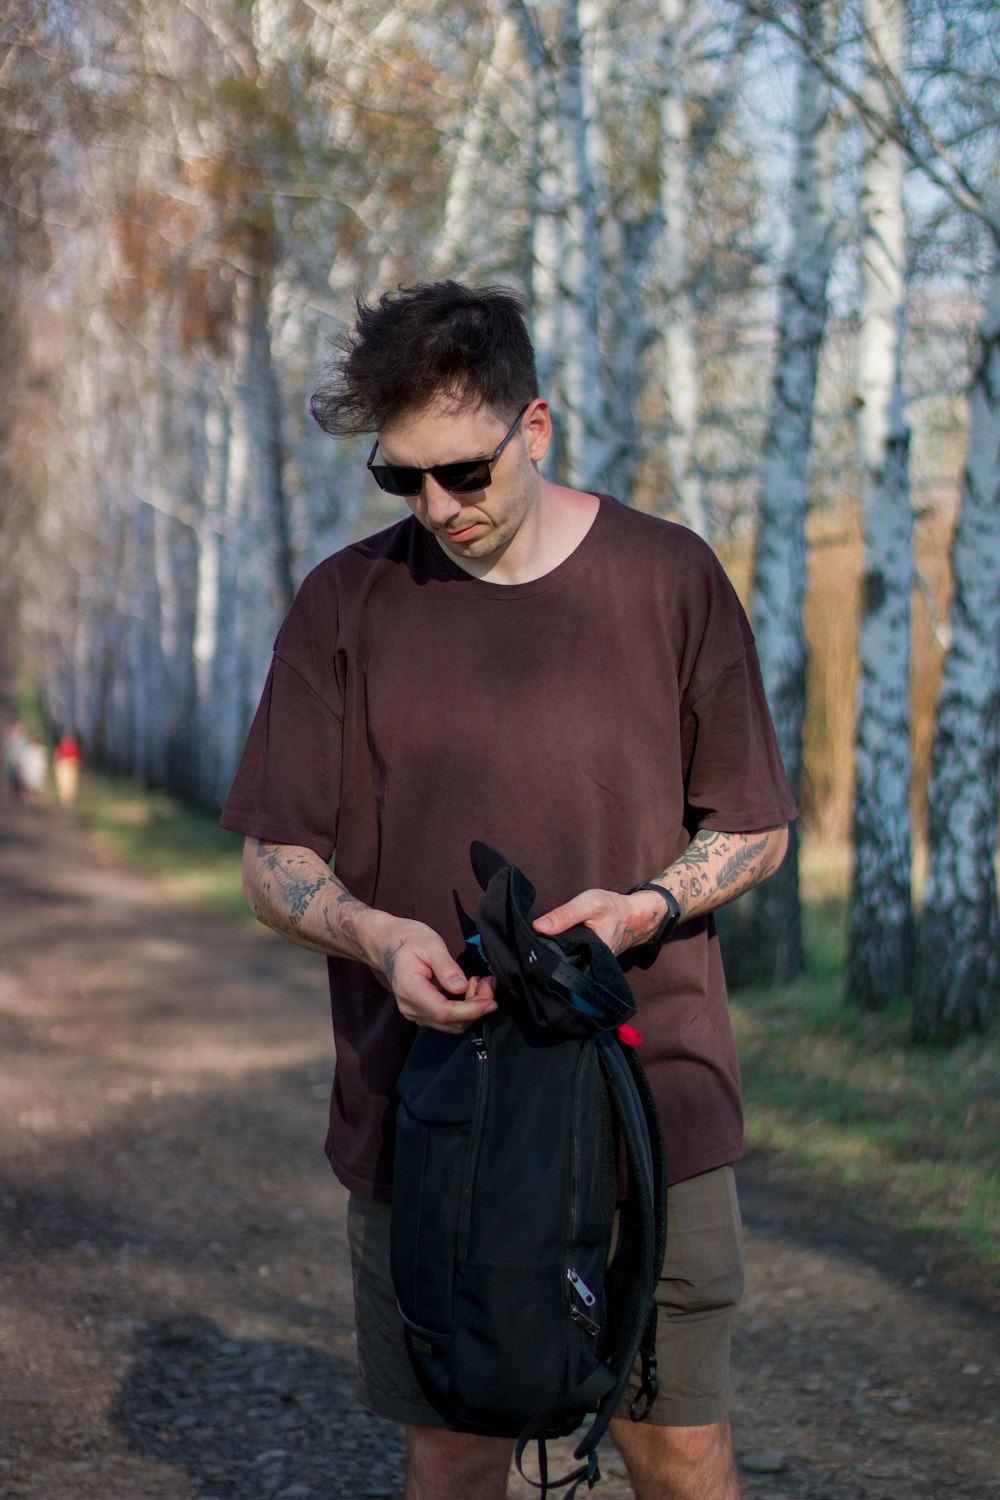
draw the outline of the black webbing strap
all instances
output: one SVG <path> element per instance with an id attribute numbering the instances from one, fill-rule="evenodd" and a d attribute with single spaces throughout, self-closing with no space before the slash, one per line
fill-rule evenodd
<path id="1" fill-rule="evenodd" d="M 615 994 L 595 978 L 586 975 L 565 958 L 556 964 L 549 978 L 572 994 L 577 994 L 598 1012 L 601 1026 L 611 1030 L 629 1020 L 636 1014 L 634 1004 Z"/>
<path id="2" fill-rule="evenodd" d="M 518 1438 L 515 1449 L 515 1461 L 519 1474 L 533 1487 L 540 1490 L 544 1500 L 551 1488 L 559 1488 L 572 1483 L 575 1489 L 567 1493 L 565 1500 L 572 1500 L 576 1487 L 583 1479 L 587 1479 L 591 1488 L 599 1477 L 596 1452 L 590 1453 L 584 1465 L 559 1479 L 549 1481 L 547 1474 L 547 1461 L 543 1438 L 538 1436 L 550 1425 L 558 1425 L 564 1415 L 594 1408 L 615 1384 L 615 1373 L 604 1365 L 599 1365 L 584 1381 L 533 1419 L 524 1429 Z M 537 1437 L 539 1444 L 539 1463 L 540 1481 L 535 1481 L 525 1474 L 522 1465 L 523 1455 L 529 1443 Z"/>

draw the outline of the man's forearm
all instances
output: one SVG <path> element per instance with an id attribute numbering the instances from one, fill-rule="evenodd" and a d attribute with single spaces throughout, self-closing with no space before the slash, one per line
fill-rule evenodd
<path id="1" fill-rule="evenodd" d="M 698 832 L 679 859 L 647 881 L 667 888 L 678 902 L 681 921 L 704 914 L 727 903 L 774 873 L 784 857 L 789 839 L 786 826 L 753 833 Z M 535 919 L 534 926 L 542 933 L 560 933 L 577 923 L 585 923 L 617 954 L 647 943 L 656 935 L 664 919 L 664 900 L 657 892 L 646 888 L 628 893 L 598 889 L 590 889 Z"/>
<path id="2" fill-rule="evenodd" d="M 496 1009 L 492 980 L 466 977 L 439 935 L 424 923 L 399 917 L 369 906 L 352 895 L 312 849 L 247 838 L 244 845 L 243 864 L 244 888 L 251 908 L 259 921 L 295 944 L 319 953 L 358 960 L 368 965 L 392 995 L 403 1018 L 416 1024 L 456 1033 Z"/>
<path id="3" fill-rule="evenodd" d="M 781 864 L 787 849 L 788 838 L 787 827 L 783 827 L 750 833 L 732 833 L 704 830 L 697 833 L 681 856 L 651 880 L 667 887 L 674 895 L 681 909 L 681 921 L 702 915 L 731 901 L 771 876 Z M 661 901 L 657 920 L 663 917 Z"/>
<path id="4" fill-rule="evenodd" d="M 243 869 L 244 889 L 251 908 L 258 920 L 296 945 L 325 954 L 355 959 L 384 968 L 378 949 L 378 919 L 383 916 L 353 896 L 317 854 L 307 848 L 248 839 L 244 847 Z"/>

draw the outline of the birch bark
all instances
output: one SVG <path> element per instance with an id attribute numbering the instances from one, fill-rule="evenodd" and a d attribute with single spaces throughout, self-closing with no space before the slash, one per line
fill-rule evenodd
<path id="1" fill-rule="evenodd" d="M 890 135 L 869 123 L 872 119 L 893 119 L 897 113 L 885 72 L 900 76 L 904 51 L 904 0 L 864 0 L 867 73 L 863 92 L 873 111 L 863 122 L 862 202 L 864 218 L 861 265 L 862 298 L 858 355 L 858 439 L 864 558 L 859 651 L 860 665 L 855 756 L 854 859 L 845 990 L 850 999 L 874 1008 L 909 992 L 912 973 L 913 941 L 911 889 L 910 614 L 913 585 L 912 516 L 908 474 L 909 434 L 902 414 L 902 350 L 905 309 L 905 233 L 902 149 Z"/>
<path id="2" fill-rule="evenodd" d="M 807 571 L 806 532 L 814 403 L 820 352 L 828 310 L 827 282 L 838 243 L 832 217 L 833 127 L 830 86 L 810 59 L 813 49 L 825 50 L 833 41 L 835 10 L 831 0 L 797 0 L 804 45 L 798 61 L 794 158 L 790 200 L 790 242 L 779 295 L 778 344 L 762 465 L 751 608 L 763 678 L 784 763 L 796 798 L 800 793 L 807 660 L 803 613 Z M 798 834 L 793 824 L 786 859 L 776 876 L 744 897 L 725 925 L 733 933 L 726 948 L 727 971 L 734 983 L 791 979 L 805 968 L 798 883 Z"/>
<path id="3" fill-rule="evenodd" d="M 517 27 L 508 12 L 497 15 L 489 58 L 480 67 L 473 81 L 474 100 L 462 125 L 461 136 L 449 178 L 442 226 L 434 251 L 434 268 L 439 276 L 461 276 L 469 266 L 488 258 L 487 240 L 494 235 L 493 217 L 480 211 L 488 181 L 497 171 L 496 133 L 503 112 L 504 92 L 509 92 L 517 55 Z"/>
<path id="4" fill-rule="evenodd" d="M 707 535 L 707 522 L 702 491 L 695 460 L 699 391 L 689 237 L 692 209 L 689 179 L 691 153 L 688 98 L 684 80 L 691 67 L 686 38 L 691 0 L 659 0 L 661 89 L 660 98 L 660 193 L 661 233 L 658 254 L 663 291 L 661 337 L 663 376 L 669 423 L 665 446 L 672 496 L 680 520 L 700 534 Z"/>
<path id="5" fill-rule="evenodd" d="M 929 864 L 919 928 L 913 1018 L 915 1036 L 923 1040 L 947 1040 L 988 1027 L 1000 1014 L 1000 920 L 998 916 L 996 865 L 1000 784 L 1000 481 L 1000 248 L 996 248 L 981 333 L 978 362 L 971 390 L 969 449 L 952 553 L 951 643 L 945 661 L 933 752 L 929 802 Z"/>
<path id="6" fill-rule="evenodd" d="M 604 376 L 600 339 L 601 258 L 596 178 L 584 70 L 584 53 L 579 0 L 561 0 L 558 12 L 558 45 L 555 51 L 546 46 L 537 23 L 525 4 L 515 4 L 515 17 L 536 83 L 536 149 L 533 198 L 533 278 L 534 324 L 542 389 L 555 380 L 558 353 L 559 392 L 564 410 L 563 475 L 568 483 L 585 488 L 599 486 L 607 452 Z"/>

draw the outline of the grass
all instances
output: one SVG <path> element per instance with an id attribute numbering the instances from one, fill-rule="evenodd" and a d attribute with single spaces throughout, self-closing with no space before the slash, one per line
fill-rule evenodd
<path id="1" fill-rule="evenodd" d="M 909 1019 L 905 1004 L 874 1014 L 843 1003 L 841 988 L 846 908 L 846 859 L 843 852 L 811 849 L 803 861 L 804 916 L 810 975 L 786 986 L 743 989 L 732 996 L 733 1022 L 742 1064 L 748 1147 L 772 1153 L 784 1176 L 827 1191 L 863 1217 L 912 1233 L 943 1239 L 960 1254 L 1000 1270 L 1000 1179 L 997 1144 L 1000 1133 L 1000 1032 L 971 1038 L 950 1049 L 916 1047 L 909 1041 Z"/>
<path id="2" fill-rule="evenodd" d="M 849 861 L 847 849 L 805 842 L 802 868 L 809 975 L 788 986 L 738 990 L 732 997 L 733 1022 L 742 1062 L 748 1147 L 769 1152 L 784 1177 L 825 1192 L 864 1217 L 910 1233 L 932 1235 L 1000 1273 L 1000 1176 L 996 1154 L 1000 1130 L 1000 1031 L 947 1049 L 917 1048 L 909 1042 L 905 1007 L 874 1014 L 843 1004 L 841 986 Z M 78 808 L 85 822 L 114 855 L 157 879 L 170 899 L 252 923 L 242 893 L 238 839 L 218 829 L 211 815 L 192 810 L 171 796 L 91 773 L 85 776 Z"/>
<path id="3" fill-rule="evenodd" d="M 90 771 L 83 775 L 76 811 L 101 845 L 128 864 L 157 879 L 166 896 L 177 903 L 223 914 L 239 922 L 254 923 L 243 894 L 241 871 L 241 839 L 218 828 L 212 814 L 193 809 L 166 792 L 144 790 L 131 783 Z"/>

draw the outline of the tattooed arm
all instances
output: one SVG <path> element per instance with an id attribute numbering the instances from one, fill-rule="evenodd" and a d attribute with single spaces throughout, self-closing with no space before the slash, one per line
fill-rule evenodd
<path id="1" fill-rule="evenodd" d="M 295 944 L 315 952 L 357 960 L 370 966 L 393 994 L 402 1015 L 417 1024 L 448 1031 L 460 1031 L 496 1006 L 489 981 L 467 980 L 438 934 L 423 923 L 399 918 L 368 906 L 353 896 L 315 852 L 307 848 L 248 838 L 244 843 L 243 880 L 248 903 L 258 920 Z"/>
<path id="2" fill-rule="evenodd" d="M 681 909 L 681 921 L 704 914 L 731 901 L 750 888 L 769 878 L 779 868 L 787 850 L 787 826 L 750 833 L 728 833 L 705 829 L 697 833 L 683 854 L 672 864 L 649 880 L 665 886 L 675 897 Z M 649 940 L 664 917 L 664 901 L 655 891 L 643 890 L 631 895 L 590 889 L 538 919 L 534 924 L 540 932 L 560 932 L 577 922 L 590 926 L 617 954 Z"/>

